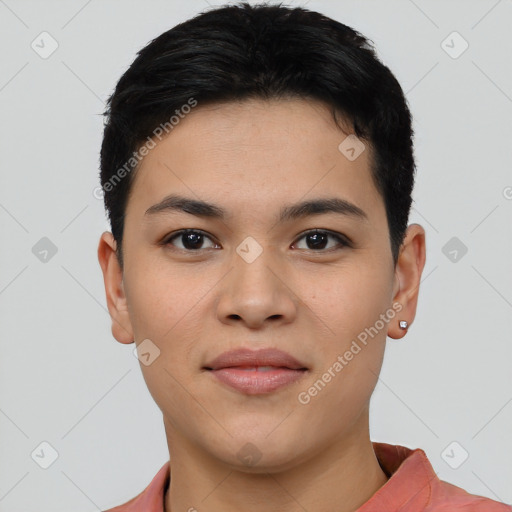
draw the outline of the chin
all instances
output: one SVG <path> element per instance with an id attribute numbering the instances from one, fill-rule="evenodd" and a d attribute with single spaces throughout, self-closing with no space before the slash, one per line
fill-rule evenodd
<path id="1" fill-rule="evenodd" d="M 299 462 L 295 453 L 283 453 L 269 455 L 265 452 L 260 450 L 256 451 L 252 449 L 245 448 L 244 456 L 239 458 L 237 453 L 236 458 L 224 462 L 230 469 L 244 473 L 257 474 L 279 473 L 290 469 L 296 466 Z M 249 453 L 251 452 L 258 455 L 251 460 Z"/>
<path id="2" fill-rule="evenodd" d="M 280 435 L 268 436 L 276 426 L 275 421 L 270 427 L 257 432 L 253 429 L 251 433 L 246 432 L 226 438 L 224 448 L 219 451 L 219 443 L 215 443 L 211 448 L 217 458 L 221 460 L 232 470 L 254 474 L 276 473 L 290 469 L 308 458 L 305 448 L 300 436 L 288 434 L 284 431 Z"/>

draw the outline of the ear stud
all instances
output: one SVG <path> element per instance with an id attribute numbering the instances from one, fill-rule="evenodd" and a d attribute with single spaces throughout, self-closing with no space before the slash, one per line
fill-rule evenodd
<path id="1" fill-rule="evenodd" d="M 407 329 L 408 325 L 408 322 L 403 320 L 399 322 L 399 327 L 404 330 Z"/>

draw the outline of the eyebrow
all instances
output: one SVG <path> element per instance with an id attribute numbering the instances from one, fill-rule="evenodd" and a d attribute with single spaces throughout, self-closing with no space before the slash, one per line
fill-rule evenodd
<path id="1" fill-rule="evenodd" d="M 354 204 L 344 199 L 333 197 L 315 199 L 284 206 L 280 211 L 279 222 L 284 222 L 309 216 L 330 213 L 334 213 L 354 218 L 354 219 L 368 221 L 368 216 L 363 210 Z M 145 215 L 151 215 L 173 212 L 184 212 L 195 216 L 218 219 L 225 219 L 226 215 L 226 211 L 220 206 L 200 200 L 198 200 L 177 195 L 169 195 L 159 202 L 146 210 Z"/>

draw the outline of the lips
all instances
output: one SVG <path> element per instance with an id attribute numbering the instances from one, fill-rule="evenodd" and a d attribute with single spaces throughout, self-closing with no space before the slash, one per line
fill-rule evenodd
<path id="1" fill-rule="evenodd" d="M 267 367 L 280 368 L 285 368 L 293 370 L 308 370 L 305 365 L 289 354 L 281 350 L 272 348 L 256 350 L 241 348 L 236 350 L 223 353 L 203 367 L 210 370 L 218 370 L 224 368 L 263 368 Z M 262 369 L 258 371 L 266 371 Z"/>
<path id="2" fill-rule="evenodd" d="M 253 395 L 269 393 L 302 379 L 307 372 L 308 368 L 294 357 L 278 349 L 263 349 L 256 351 L 245 349 L 239 349 L 234 351 L 223 353 L 204 367 L 217 381 L 247 395 Z"/>

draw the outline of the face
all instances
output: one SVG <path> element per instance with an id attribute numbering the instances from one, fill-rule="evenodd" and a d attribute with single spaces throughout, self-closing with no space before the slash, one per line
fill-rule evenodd
<path id="1" fill-rule="evenodd" d="M 247 466 L 246 452 L 260 461 L 247 472 L 289 468 L 326 448 L 357 442 L 368 430 L 368 404 L 381 367 L 387 334 L 396 338 L 398 319 L 413 320 L 416 294 L 399 295 L 400 266 L 393 266 L 384 202 L 371 180 L 369 146 L 354 160 L 338 148 L 348 134 L 336 127 L 329 111 L 322 103 L 295 99 L 266 101 L 256 100 L 197 107 L 145 156 L 136 174 L 126 211 L 123 245 L 124 268 L 121 274 L 114 257 L 105 248 L 113 243 L 106 233 L 100 246 L 115 337 L 122 342 L 146 343 L 149 364 L 140 364 L 148 389 L 162 412 L 172 458 L 173 446 L 184 446 L 236 468 Z M 253 350 L 272 348 L 287 352 L 307 370 L 277 372 L 292 378 L 276 390 L 236 389 L 205 368 L 221 353 L 241 348 Z M 193 208 L 181 201 L 165 201 L 170 195 L 213 205 Z M 300 203 L 327 200 L 311 208 L 292 208 Z M 405 281 L 412 288 L 414 278 Z"/>

